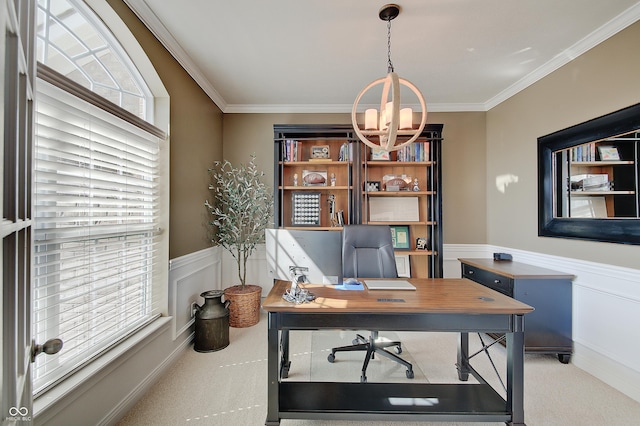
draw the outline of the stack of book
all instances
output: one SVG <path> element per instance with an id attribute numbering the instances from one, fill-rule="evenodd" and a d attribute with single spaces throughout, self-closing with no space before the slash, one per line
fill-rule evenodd
<path id="1" fill-rule="evenodd" d="M 427 142 L 415 142 L 406 146 L 402 148 L 397 151 L 397 161 L 402 162 L 420 162 L 429 161 L 430 157 L 430 144 L 427 140 Z"/>

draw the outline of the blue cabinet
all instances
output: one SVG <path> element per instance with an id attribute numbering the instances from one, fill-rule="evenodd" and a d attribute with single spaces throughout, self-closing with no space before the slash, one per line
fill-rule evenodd
<path id="1" fill-rule="evenodd" d="M 508 261 L 494 261 L 493 259 L 480 258 L 476 259 L 459 259 L 462 267 L 462 277 L 467 278 L 536 308 L 534 312 L 526 315 L 525 320 L 525 353 L 548 353 L 557 354 L 559 360 L 564 363 L 568 363 L 573 352 L 572 329 L 572 285 L 573 275 L 518 262 Z"/>

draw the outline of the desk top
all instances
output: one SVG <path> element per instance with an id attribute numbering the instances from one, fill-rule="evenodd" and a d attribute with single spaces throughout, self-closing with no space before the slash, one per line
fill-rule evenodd
<path id="1" fill-rule="evenodd" d="M 330 285 L 307 284 L 303 286 L 317 296 L 315 301 L 296 305 L 286 301 L 281 297 L 290 285 L 289 281 L 277 281 L 263 303 L 263 309 L 269 312 L 334 313 L 338 312 L 351 313 L 361 313 L 365 312 L 378 313 L 385 311 L 391 313 L 416 313 L 491 314 L 525 314 L 534 310 L 532 307 L 467 279 L 420 279 L 412 278 L 408 280 L 415 286 L 417 290 L 339 290 Z"/>
<path id="2" fill-rule="evenodd" d="M 574 275 L 532 265 L 513 261 L 495 261 L 489 258 L 459 258 L 458 260 L 462 263 L 515 279 L 537 279 L 541 278 L 548 279 L 575 279 Z"/>

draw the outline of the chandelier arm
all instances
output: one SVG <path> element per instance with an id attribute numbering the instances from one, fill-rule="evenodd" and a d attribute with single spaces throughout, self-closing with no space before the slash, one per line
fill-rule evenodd
<path id="1" fill-rule="evenodd" d="M 420 103 L 422 112 L 421 116 L 421 120 L 420 124 L 411 138 L 405 141 L 400 144 L 395 144 L 390 147 L 389 151 L 394 151 L 403 148 L 403 147 L 412 143 L 419 137 L 423 130 L 426 124 L 427 114 L 427 110 L 426 103 L 422 94 L 418 88 L 414 84 L 407 80 L 402 78 L 398 78 L 400 82 L 414 92 L 418 99 Z"/>
<path id="2" fill-rule="evenodd" d="M 381 139 L 381 145 L 384 150 L 388 151 L 392 150 L 397 138 L 397 134 L 399 126 L 400 94 L 400 84 L 398 76 L 395 72 L 392 72 L 388 75 L 391 81 L 392 107 L 391 119 L 388 126 L 386 140 L 384 146 Z"/>

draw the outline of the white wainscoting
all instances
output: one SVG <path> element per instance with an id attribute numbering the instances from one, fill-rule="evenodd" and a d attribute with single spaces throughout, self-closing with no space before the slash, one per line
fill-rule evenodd
<path id="1" fill-rule="evenodd" d="M 266 297 L 268 293 L 273 285 L 273 279 L 267 276 L 267 269 L 265 245 L 263 244 L 258 246 L 247 262 L 247 269 L 246 284 L 258 285 L 262 287 L 262 297 Z M 240 283 L 238 275 L 237 262 L 227 250 L 222 250 L 222 282 L 224 288 L 232 286 Z"/>
<path id="2" fill-rule="evenodd" d="M 201 306 L 203 299 L 199 296 L 203 291 L 222 289 L 222 274 L 221 253 L 223 249 L 219 247 L 212 247 L 170 260 L 169 265 L 169 315 L 173 317 L 173 339 L 191 327 L 194 322 L 192 307 L 193 302 Z"/>
<path id="3" fill-rule="evenodd" d="M 488 245 L 444 245 L 444 277 L 461 277 L 461 272 L 458 258 L 491 257 L 493 252 L 506 252 L 512 254 L 513 260 L 576 275 L 573 284 L 573 329 L 574 351 L 571 362 L 575 365 L 636 400 L 640 402 L 640 359 L 638 355 L 640 348 L 640 270 L 575 259 Z"/>

